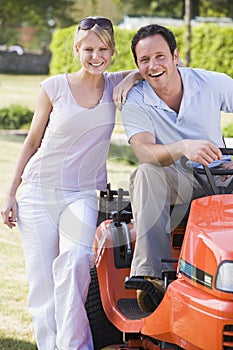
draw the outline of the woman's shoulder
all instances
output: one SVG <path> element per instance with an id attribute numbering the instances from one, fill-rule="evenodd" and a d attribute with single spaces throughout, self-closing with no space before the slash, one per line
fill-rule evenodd
<path id="1" fill-rule="evenodd" d="M 63 82 L 65 78 L 66 74 L 56 74 L 58 75 L 49 76 L 42 81 L 41 83 L 42 87 L 44 85 L 51 85 L 56 84 L 60 82 Z"/>
<path id="2" fill-rule="evenodd" d="M 66 74 L 57 74 L 59 75 L 50 76 L 43 80 L 40 85 L 45 91 L 52 102 L 56 99 L 56 97 L 60 95 L 65 89 L 65 84 Z"/>
<path id="3" fill-rule="evenodd" d="M 123 78 L 123 73 L 121 72 L 105 72 L 104 75 L 105 80 L 109 82 L 114 86 L 118 84 Z"/>

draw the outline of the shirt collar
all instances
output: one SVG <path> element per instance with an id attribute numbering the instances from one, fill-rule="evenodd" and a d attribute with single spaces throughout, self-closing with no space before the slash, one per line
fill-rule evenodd
<path id="1" fill-rule="evenodd" d="M 182 67 L 178 67 L 178 70 L 181 76 L 182 81 L 184 89 L 184 96 L 188 99 L 189 99 L 201 90 L 198 83 L 194 75 L 195 71 L 191 68 Z"/>
<path id="2" fill-rule="evenodd" d="M 156 93 L 151 86 L 146 80 L 143 81 L 143 85 L 144 103 L 146 104 L 154 106 L 160 106 L 161 102 L 162 102 L 160 98 L 158 97 Z"/>
<path id="3" fill-rule="evenodd" d="M 198 84 L 196 80 L 195 79 L 193 74 L 190 74 L 190 68 L 182 67 L 178 67 L 181 77 L 184 89 L 184 94 L 185 98 L 189 100 L 189 99 L 197 93 L 200 89 Z M 164 105 L 163 101 L 160 99 L 149 83 L 145 80 L 143 81 L 143 85 L 144 103 L 146 104 L 157 107 Z"/>

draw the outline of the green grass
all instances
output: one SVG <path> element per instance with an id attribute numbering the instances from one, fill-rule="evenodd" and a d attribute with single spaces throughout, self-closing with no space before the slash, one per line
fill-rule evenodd
<path id="1" fill-rule="evenodd" d="M 27 311 L 27 285 L 24 267 L 24 262 L 23 255 L 19 233 L 17 228 L 10 230 L 0 222 L 0 277 L 0 350 L 6 350 L 10 349 L 19 350 L 31 350 L 35 348 L 32 326 L 30 318 Z M 22 143 L 22 138 L 8 137 L 9 141 L 4 137 L 0 137 L 0 180 L 0 206 L 1 208 L 5 195 L 6 189 L 12 174 L 16 158 Z"/>
<path id="2" fill-rule="evenodd" d="M 44 76 L 34 76 L 26 75 L 28 76 L 16 75 L 12 75 L 0 74 L 0 97 L 1 95 L 0 104 L 0 108 L 7 106 L 11 104 L 19 104 L 23 106 L 26 106 L 34 111 L 36 100 L 38 95 L 40 82 L 46 77 Z"/>

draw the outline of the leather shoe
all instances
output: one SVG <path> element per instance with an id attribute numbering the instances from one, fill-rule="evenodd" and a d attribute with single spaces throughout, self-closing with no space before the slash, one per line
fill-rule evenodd
<path id="1" fill-rule="evenodd" d="M 143 278 L 152 283 L 158 295 L 158 297 L 159 303 L 155 304 L 150 297 L 149 294 L 142 290 L 137 290 L 137 300 L 139 308 L 143 311 L 148 312 L 152 312 L 157 308 L 158 304 L 162 301 L 164 294 L 164 281 L 160 279 L 156 278 L 148 277 L 150 276 L 146 276 Z"/>

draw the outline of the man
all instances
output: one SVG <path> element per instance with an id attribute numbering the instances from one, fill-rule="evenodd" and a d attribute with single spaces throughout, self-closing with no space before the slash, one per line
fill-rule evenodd
<path id="1" fill-rule="evenodd" d="M 138 276 L 149 278 L 157 287 L 161 288 L 162 270 L 171 269 L 170 263 L 161 264 L 161 258 L 171 258 L 170 231 L 170 205 L 190 203 L 191 199 L 202 194 L 202 188 L 192 174 L 183 169 L 179 160 L 184 156 L 193 162 L 194 166 L 202 165 L 209 166 L 221 165 L 224 169 L 232 167 L 232 163 L 221 155 L 220 147 L 224 147 L 220 123 L 221 111 L 228 112 L 233 112 L 233 80 L 224 74 L 197 69 L 178 67 L 179 57 L 174 34 L 163 26 L 155 25 L 149 25 L 139 29 L 132 41 L 132 50 L 136 64 L 144 80 L 138 81 L 129 93 L 126 102 L 122 108 L 122 115 L 127 137 L 140 163 L 139 167 L 131 174 L 130 193 L 137 238 L 131 269 L 131 277 Z M 138 293 L 139 306 L 145 310 L 144 300 L 145 293 Z M 218 181 L 225 187 L 230 179 L 220 177 Z"/>

